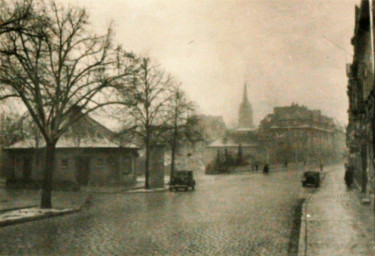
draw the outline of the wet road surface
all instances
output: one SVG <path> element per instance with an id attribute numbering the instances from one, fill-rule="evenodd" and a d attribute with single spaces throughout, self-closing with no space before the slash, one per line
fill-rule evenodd
<path id="1" fill-rule="evenodd" d="M 230 175 L 202 176 L 197 178 L 197 191 L 181 192 L 161 192 L 151 193 L 95 195 L 89 208 L 78 214 L 21 224 L 0 229 L 0 255 L 255 255 L 288 255 L 288 251 L 296 205 L 304 194 L 300 184 L 301 171 L 287 171 L 271 173 L 266 175 L 260 173 L 245 173 Z"/>

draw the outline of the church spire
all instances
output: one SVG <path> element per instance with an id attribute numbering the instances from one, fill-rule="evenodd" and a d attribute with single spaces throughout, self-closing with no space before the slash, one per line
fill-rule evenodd
<path id="1" fill-rule="evenodd" d="M 240 103 L 239 111 L 238 128 L 252 128 L 254 127 L 253 122 L 253 117 L 252 108 L 250 103 L 248 99 L 247 88 L 247 84 L 245 81 L 244 86 L 243 95 L 241 105 Z"/>
<path id="2" fill-rule="evenodd" d="M 246 82 L 244 83 L 243 96 L 242 103 L 247 102 L 249 102 L 247 92 L 247 83 Z"/>

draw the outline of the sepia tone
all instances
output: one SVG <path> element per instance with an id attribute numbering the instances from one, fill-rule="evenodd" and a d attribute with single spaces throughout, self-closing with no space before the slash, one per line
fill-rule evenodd
<path id="1" fill-rule="evenodd" d="M 0 255 L 273 255 L 323 256 L 375 255 L 374 181 L 375 173 L 375 76 L 375 0 L 109 0 L 104 2 L 97 0 L 0 0 Z"/>

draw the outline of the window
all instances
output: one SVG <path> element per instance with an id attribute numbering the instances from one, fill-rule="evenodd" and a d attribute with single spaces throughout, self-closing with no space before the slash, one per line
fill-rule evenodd
<path id="1" fill-rule="evenodd" d="M 61 160 L 61 168 L 65 168 L 64 169 L 68 167 L 69 163 L 68 159 L 66 158 L 65 158 Z"/>

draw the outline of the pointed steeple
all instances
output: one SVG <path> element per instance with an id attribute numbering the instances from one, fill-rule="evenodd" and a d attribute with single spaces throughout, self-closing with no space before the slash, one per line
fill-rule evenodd
<path id="1" fill-rule="evenodd" d="M 243 94 L 242 103 L 247 102 L 249 102 L 247 92 L 247 84 L 245 81 L 244 85 Z"/>
<path id="2" fill-rule="evenodd" d="M 243 95 L 241 105 L 240 103 L 239 111 L 238 128 L 252 128 L 254 127 L 253 122 L 253 117 L 252 108 L 248 98 L 247 89 L 247 84 L 245 81 L 244 86 Z"/>

